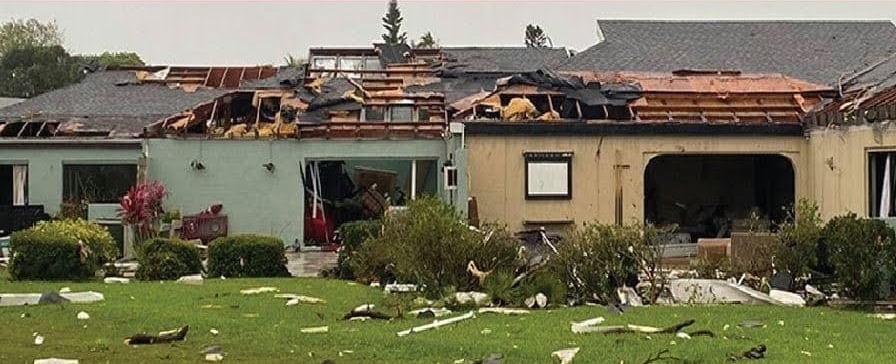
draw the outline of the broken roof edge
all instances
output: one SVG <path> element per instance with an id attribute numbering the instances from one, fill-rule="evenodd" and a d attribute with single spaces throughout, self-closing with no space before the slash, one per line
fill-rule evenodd
<path id="1" fill-rule="evenodd" d="M 465 131 L 468 135 L 527 136 L 574 136 L 639 135 L 647 134 L 660 135 L 755 135 L 778 136 L 804 136 L 804 126 L 798 123 L 735 124 L 689 123 L 655 123 L 630 121 L 624 122 L 613 120 L 590 121 L 578 120 L 562 120 L 549 122 L 541 121 L 518 121 L 514 122 L 498 121 L 464 121 Z"/>

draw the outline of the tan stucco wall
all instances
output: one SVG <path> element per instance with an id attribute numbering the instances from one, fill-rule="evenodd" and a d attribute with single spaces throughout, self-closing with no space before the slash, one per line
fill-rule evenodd
<path id="1" fill-rule="evenodd" d="M 861 216 L 868 216 L 868 203 L 869 190 L 868 183 L 868 165 L 867 152 L 872 151 L 896 151 L 896 128 L 884 126 L 876 128 L 867 125 L 843 127 L 837 129 L 819 128 L 811 130 L 809 134 L 809 162 L 806 171 L 812 183 L 811 197 L 817 202 L 824 219 L 848 212 L 854 212 Z"/>
<path id="2" fill-rule="evenodd" d="M 525 220 L 572 220 L 577 224 L 595 219 L 608 223 L 615 222 L 616 190 L 615 165 L 628 165 L 622 172 L 623 196 L 623 221 L 643 220 L 644 171 L 651 158 L 663 154 L 782 154 L 794 163 L 796 199 L 802 198 L 810 189 L 804 167 L 807 163 L 806 138 L 801 136 L 561 136 L 501 136 L 467 135 L 466 142 L 469 153 L 468 167 L 470 196 L 476 196 L 480 219 L 504 222 L 512 229 L 521 229 Z M 525 169 L 523 153 L 538 151 L 572 151 L 572 200 L 525 200 Z"/>

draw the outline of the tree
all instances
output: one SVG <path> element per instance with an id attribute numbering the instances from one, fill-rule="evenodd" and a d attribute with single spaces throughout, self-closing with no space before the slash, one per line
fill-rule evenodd
<path id="1" fill-rule="evenodd" d="M 294 67 L 298 67 L 302 66 L 305 62 L 306 61 L 302 58 L 291 55 L 293 54 L 288 54 L 284 57 L 284 61 L 287 66 Z"/>
<path id="2" fill-rule="evenodd" d="M 427 32 L 421 36 L 419 42 L 413 43 L 413 48 L 422 49 L 434 49 L 439 48 L 438 40 L 434 38 L 431 32 Z"/>
<path id="3" fill-rule="evenodd" d="M 25 47 L 40 47 L 61 46 L 63 42 L 62 32 L 58 28 L 54 21 L 43 23 L 35 19 L 14 19 L 0 25 L 0 56 L 13 49 Z"/>
<path id="4" fill-rule="evenodd" d="M 407 32 L 401 32 L 401 23 L 403 20 L 400 10 L 398 6 L 397 0 L 389 0 L 387 11 L 382 20 L 386 33 L 382 34 L 382 38 L 385 43 L 390 45 L 401 44 L 405 44 L 407 41 Z"/>
<path id="5" fill-rule="evenodd" d="M 553 46 L 549 44 L 551 43 L 550 39 L 544 32 L 541 27 L 537 25 L 530 24 L 526 26 L 525 33 L 525 43 L 527 47 L 537 48 L 541 48 L 551 46 Z"/>
<path id="6" fill-rule="evenodd" d="M 27 98 L 77 82 L 80 78 L 79 65 L 76 58 L 70 56 L 62 46 L 54 45 L 52 46 L 32 46 L 20 47 L 9 50 L 0 57 L 0 96 Z"/>
<path id="7" fill-rule="evenodd" d="M 141 66 L 145 64 L 141 57 L 135 52 L 110 52 L 106 51 L 98 56 L 94 56 L 100 65 L 104 67 L 109 66 Z"/>

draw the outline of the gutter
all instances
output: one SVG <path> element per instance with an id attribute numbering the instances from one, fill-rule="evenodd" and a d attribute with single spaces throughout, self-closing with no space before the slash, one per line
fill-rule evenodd
<path id="1" fill-rule="evenodd" d="M 125 149 L 140 149 L 142 144 L 142 139 L 96 139 L 74 138 L 66 138 L 62 139 L 58 138 L 44 139 L 16 138 L 0 138 L 0 147 L 9 146 L 23 146 L 46 147 L 65 147 L 74 148 L 89 147 L 102 148 Z"/>

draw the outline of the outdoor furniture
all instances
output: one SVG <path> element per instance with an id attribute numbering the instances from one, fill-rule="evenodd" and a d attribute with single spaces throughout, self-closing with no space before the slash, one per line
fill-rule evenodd
<path id="1" fill-rule="evenodd" d="M 188 215 L 182 217 L 181 238 L 185 240 L 190 240 L 197 239 L 201 240 L 203 244 L 207 244 L 216 238 L 227 235 L 228 227 L 228 222 L 227 215 L 209 214 L 205 214 L 201 213 L 196 215 Z"/>

